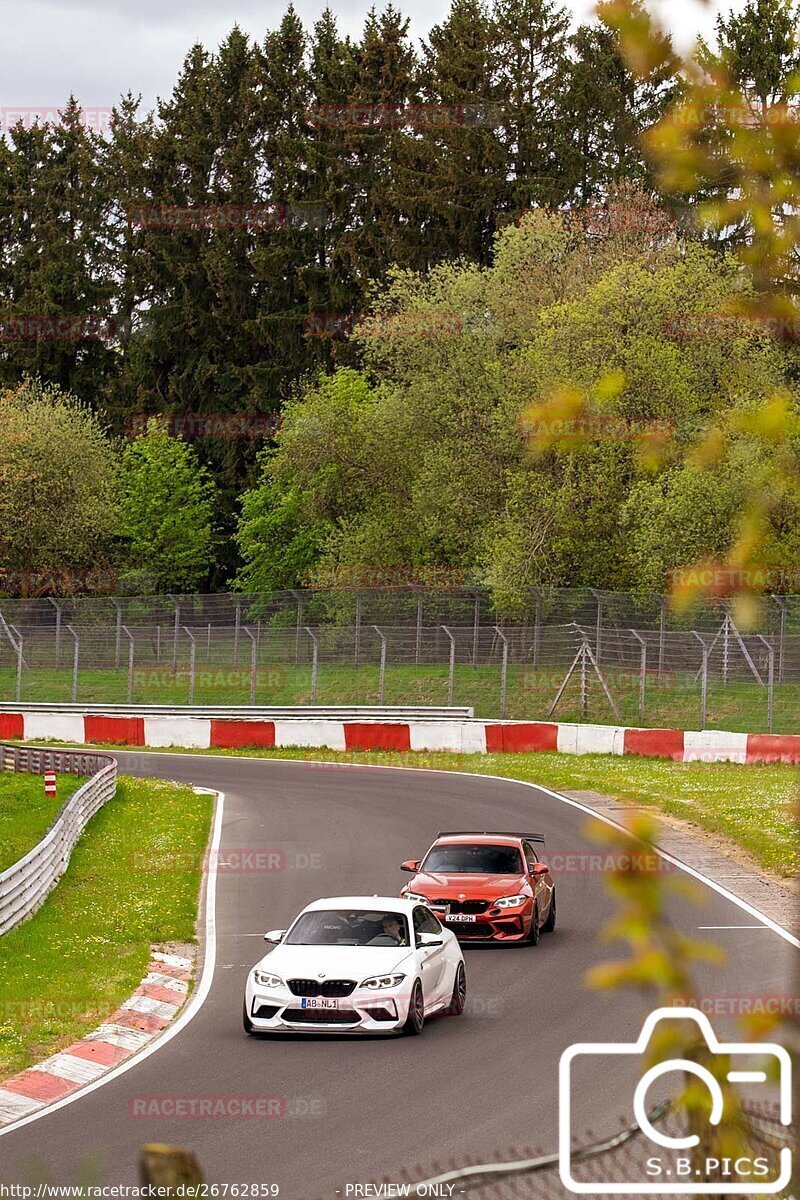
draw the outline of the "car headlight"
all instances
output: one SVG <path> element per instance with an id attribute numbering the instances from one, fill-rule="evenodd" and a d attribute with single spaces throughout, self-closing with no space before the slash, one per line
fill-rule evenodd
<path id="1" fill-rule="evenodd" d="M 509 908 L 518 907 L 526 903 L 531 897 L 521 894 L 500 898 L 494 902 L 494 906 L 500 908 Z"/>
<path id="2" fill-rule="evenodd" d="M 360 986 L 369 990 L 378 990 L 385 989 L 397 986 L 402 983 L 405 977 L 403 974 L 388 975 L 373 977 L 364 980 Z"/>
<path id="3" fill-rule="evenodd" d="M 261 986 L 272 988 L 280 988 L 284 986 L 283 980 L 276 975 L 256 969 L 254 972 L 254 978 L 256 983 Z"/>
<path id="4" fill-rule="evenodd" d="M 404 894 L 404 898 L 420 903 L 429 904 L 430 902 L 427 896 L 420 894 L 407 891 Z"/>

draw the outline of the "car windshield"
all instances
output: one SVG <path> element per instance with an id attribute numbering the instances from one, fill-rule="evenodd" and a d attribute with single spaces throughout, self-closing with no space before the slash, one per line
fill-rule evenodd
<path id="1" fill-rule="evenodd" d="M 284 940 L 286 945 L 345 946 L 406 946 L 410 945 L 407 920 L 404 914 L 395 911 L 354 909 L 311 910 L 300 916 Z"/>
<path id="2" fill-rule="evenodd" d="M 421 871 L 446 873 L 517 874 L 523 873 L 520 852 L 517 847 L 506 845 L 474 844 L 442 844 L 432 848 L 422 864 Z"/>

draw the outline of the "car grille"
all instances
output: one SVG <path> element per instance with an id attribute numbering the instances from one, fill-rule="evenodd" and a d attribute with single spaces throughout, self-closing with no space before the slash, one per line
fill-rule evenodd
<path id="1" fill-rule="evenodd" d="M 451 914 L 481 914 L 487 911 L 491 905 L 491 902 L 486 900 L 468 900 L 462 901 L 455 899 L 450 899 L 442 898 L 431 902 L 436 908 L 447 906 Z"/>
<path id="2" fill-rule="evenodd" d="M 355 1010 L 328 1010 L 288 1008 L 283 1011 L 283 1017 L 285 1021 L 301 1023 L 338 1024 L 350 1024 L 358 1022 L 361 1018 Z"/>
<path id="3" fill-rule="evenodd" d="M 356 981 L 350 980 L 327 980 L 321 981 L 313 979 L 289 979 L 287 983 L 292 994 L 296 996 L 337 998 L 349 996 L 357 986 Z"/>

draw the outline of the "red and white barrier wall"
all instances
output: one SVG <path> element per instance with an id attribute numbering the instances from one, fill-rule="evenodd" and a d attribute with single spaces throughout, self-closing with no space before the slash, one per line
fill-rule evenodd
<path id="1" fill-rule="evenodd" d="M 107 744 L 156 747 L 208 748 L 289 747 L 343 750 L 449 751 L 464 753 L 551 751 L 572 754 L 599 753 L 645 755 L 684 761 L 782 762 L 800 764 L 800 735 L 749 734 L 710 730 L 698 732 L 663 729 L 638 729 L 601 725 L 536 722 L 487 722 L 471 719 L 370 720 L 365 721 L 304 717 L 270 720 L 176 715 L 111 715 L 38 711 L 0 714 L 0 740 L 21 739 L 28 741 L 58 740 L 82 744 Z"/>

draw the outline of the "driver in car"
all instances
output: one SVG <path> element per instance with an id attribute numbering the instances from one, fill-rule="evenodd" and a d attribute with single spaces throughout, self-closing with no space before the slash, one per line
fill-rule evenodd
<path id="1" fill-rule="evenodd" d="M 373 938 L 370 944 L 379 945 L 395 944 L 401 946 L 406 946 L 406 941 L 402 927 L 396 915 L 392 914 L 386 914 L 382 919 L 382 933 Z"/>

